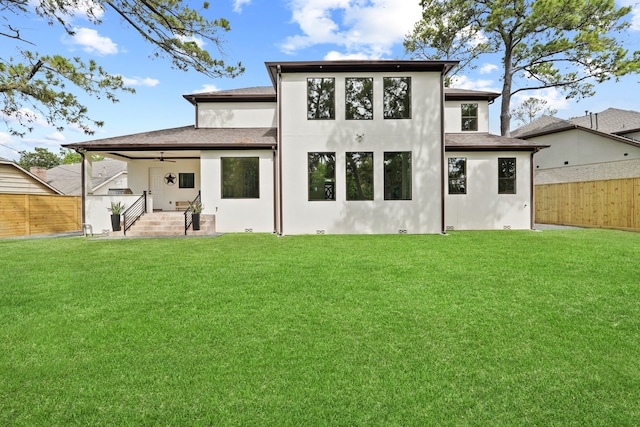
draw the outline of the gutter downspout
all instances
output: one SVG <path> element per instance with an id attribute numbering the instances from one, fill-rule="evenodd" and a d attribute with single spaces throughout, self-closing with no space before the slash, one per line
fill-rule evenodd
<path id="1" fill-rule="evenodd" d="M 446 235 L 445 214 L 445 172 L 447 174 L 445 152 L 445 122 L 444 118 L 445 110 L 445 103 L 444 84 L 446 69 L 441 72 L 440 84 L 441 96 L 440 108 L 441 144 L 441 169 L 440 167 L 441 175 L 441 234 Z"/>
<path id="2" fill-rule="evenodd" d="M 272 147 L 273 153 L 272 159 L 273 165 L 273 174 L 272 178 L 273 180 L 273 234 L 277 234 L 278 227 L 277 222 L 277 202 L 278 198 L 277 189 L 277 145 Z"/>
<path id="3" fill-rule="evenodd" d="M 278 233 L 281 237 L 283 234 L 283 184 L 282 153 L 282 95 L 281 91 L 282 87 L 282 74 L 281 65 L 277 65 L 277 100 L 278 108 L 277 115 L 278 113 L 277 124 L 277 138 L 278 160 L 278 184 L 279 188 L 278 192 L 279 202 L 279 228 Z"/>
<path id="4" fill-rule="evenodd" d="M 86 195 L 85 174 L 86 164 L 85 149 L 76 149 L 75 151 L 81 155 L 81 198 L 82 212 L 81 219 L 82 223 L 83 235 L 86 235 L 85 227 L 86 221 Z"/>
<path id="5" fill-rule="evenodd" d="M 535 149 L 531 152 L 530 169 L 530 229 L 535 230 L 535 197 L 534 174 L 534 155 L 539 150 Z"/>

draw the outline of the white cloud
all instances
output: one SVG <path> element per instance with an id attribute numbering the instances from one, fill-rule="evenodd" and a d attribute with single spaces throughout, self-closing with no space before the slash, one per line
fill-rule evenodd
<path id="1" fill-rule="evenodd" d="M 238 13 L 242 12 L 242 7 L 251 3 L 251 0 L 234 0 L 233 3 L 233 11 Z"/>
<path id="2" fill-rule="evenodd" d="M 221 90 L 214 85 L 212 84 L 206 84 L 201 87 L 201 88 L 194 91 L 192 92 L 195 93 L 201 93 L 216 92 Z"/>
<path id="3" fill-rule="evenodd" d="M 139 86 L 154 87 L 159 84 L 159 80 L 148 77 L 143 78 L 135 76 L 133 78 L 129 78 L 122 76 L 123 83 L 128 86 Z"/>
<path id="4" fill-rule="evenodd" d="M 631 29 L 636 31 L 640 31 L 640 3 L 636 0 L 619 0 L 615 3 L 619 3 L 619 6 L 630 7 L 632 8 L 630 15 Z"/>
<path id="5" fill-rule="evenodd" d="M 292 54 L 299 50 L 310 46 L 322 44 L 334 44 L 345 48 L 344 57 L 352 55 L 376 59 L 390 54 L 394 44 L 401 42 L 420 16 L 421 8 L 417 2 L 390 0 L 293 0 L 289 3 L 292 13 L 292 21 L 300 26 L 301 34 L 287 37 L 280 47 L 286 53 Z"/>
<path id="6" fill-rule="evenodd" d="M 324 60 L 330 61 L 341 60 L 360 60 L 369 59 L 368 55 L 361 53 L 345 54 L 335 51 L 331 51 L 325 55 Z"/>
<path id="7" fill-rule="evenodd" d="M 486 63 L 480 67 L 479 72 L 481 74 L 489 74 L 494 71 L 498 69 L 498 66 L 494 64 Z"/>
<path id="8" fill-rule="evenodd" d="M 54 142 L 62 142 L 66 141 L 66 139 L 64 135 L 60 132 L 55 132 L 53 133 L 45 136 L 45 138 L 46 140 Z"/>
<path id="9" fill-rule="evenodd" d="M 195 43 L 198 47 L 202 49 L 206 44 L 206 43 L 202 38 L 191 36 L 186 36 L 176 35 L 176 38 L 183 42 L 195 42 Z"/>
<path id="10" fill-rule="evenodd" d="M 2 114 L 0 116 L 3 120 L 9 123 L 15 123 L 22 124 L 26 125 L 30 127 L 48 127 L 49 125 L 46 120 L 41 117 L 35 112 L 28 108 L 23 108 L 10 115 Z"/>
<path id="11" fill-rule="evenodd" d="M 522 104 L 522 102 L 531 97 L 545 100 L 547 101 L 547 105 L 550 109 L 565 110 L 570 108 L 569 102 L 563 94 L 556 88 L 547 88 L 545 89 L 519 92 L 512 97 L 511 103 L 512 109 Z"/>
<path id="12" fill-rule="evenodd" d="M 468 77 L 469 76 L 460 75 L 458 76 L 452 76 L 451 81 L 451 87 L 461 89 L 475 90 L 493 92 L 502 92 L 498 88 L 494 86 L 495 82 L 493 80 L 483 79 L 474 80 Z"/>
<path id="13" fill-rule="evenodd" d="M 65 38 L 68 44 L 73 44 L 81 46 L 84 51 L 90 53 L 94 53 L 101 56 L 118 53 L 118 46 L 110 38 L 106 37 L 100 36 L 96 30 L 87 28 L 75 28 L 75 34 L 69 38 Z"/>

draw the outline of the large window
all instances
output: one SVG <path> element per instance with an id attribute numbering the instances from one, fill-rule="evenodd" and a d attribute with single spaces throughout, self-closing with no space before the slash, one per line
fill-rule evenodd
<path id="1" fill-rule="evenodd" d="M 307 78 L 307 104 L 308 108 L 307 115 L 307 119 L 335 119 L 335 78 Z"/>
<path id="2" fill-rule="evenodd" d="M 335 200 L 335 163 L 336 156 L 334 152 L 312 152 L 308 154 L 308 176 L 309 192 L 308 197 L 310 201 L 317 200 Z"/>
<path id="3" fill-rule="evenodd" d="M 346 200 L 373 200 L 373 152 L 346 152 Z"/>
<path id="4" fill-rule="evenodd" d="M 411 152 L 384 152 L 384 200 L 412 200 Z"/>
<path id="5" fill-rule="evenodd" d="M 459 157 L 457 158 L 448 158 L 448 182 L 449 194 L 466 194 L 467 189 L 466 158 Z"/>
<path id="6" fill-rule="evenodd" d="M 345 103 L 346 105 L 345 112 L 347 120 L 373 120 L 373 78 L 346 78 L 345 82 L 346 86 Z"/>
<path id="7" fill-rule="evenodd" d="M 195 182 L 194 173 L 179 173 L 179 188 L 194 188 L 195 186 Z"/>
<path id="8" fill-rule="evenodd" d="M 411 118 L 411 77 L 384 77 L 383 81 L 384 97 L 383 101 L 384 107 L 384 119 L 407 119 Z"/>
<path id="9" fill-rule="evenodd" d="M 478 131 L 478 104 L 476 103 L 471 104 L 463 103 L 461 106 L 461 127 L 462 131 Z"/>
<path id="10" fill-rule="evenodd" d="M 222 177 L 222 198 L 259 198 L 259 157 L 221 157 Z"/>
<path id="11" fill-rule="evenodd" d="M 498 194 L 516 194 L 516 158 L 498 158 Z"/>

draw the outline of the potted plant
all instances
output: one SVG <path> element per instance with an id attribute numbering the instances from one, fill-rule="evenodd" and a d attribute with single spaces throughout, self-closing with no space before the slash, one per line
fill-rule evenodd
<path id="1" fill-rule="evenodd" d="M 111 222 L 113 231 L 120 231 L 121 228 L 120 219 L 121 214 L 125 211 L 125 207 L 124 203 L 120 202 L 113 202 L 112 200 L 110 207 L 106 208 L 111 212 Z"/>
<path id="2" fill-rule="evenodd" d="M 195 201 L 197 202 L 189 202 L 189 204 L 192 214 L 192 220 L 193 230 L 195 231 L 200 230 L 200 215 L 204 209 L 204 205 L 199 201 Z"/>

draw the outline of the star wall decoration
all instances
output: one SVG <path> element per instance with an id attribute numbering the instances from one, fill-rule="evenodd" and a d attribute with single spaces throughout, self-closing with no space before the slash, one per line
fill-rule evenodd
<path id="1" fill-rule="evenodd" d="M 174 185 L 176 181 L 176 176 L 174 173 L 170 172 L 164 176 L 165 181 L 167 185 Z"/>

